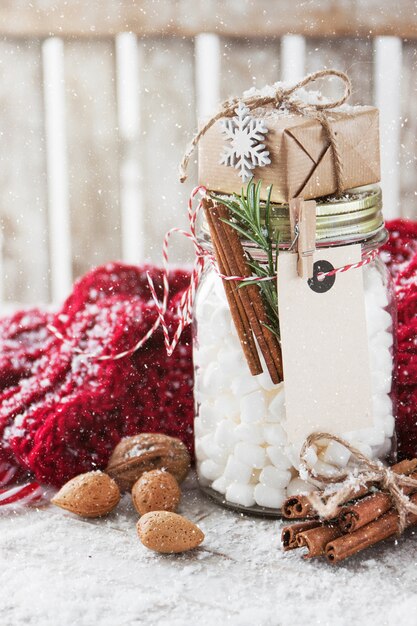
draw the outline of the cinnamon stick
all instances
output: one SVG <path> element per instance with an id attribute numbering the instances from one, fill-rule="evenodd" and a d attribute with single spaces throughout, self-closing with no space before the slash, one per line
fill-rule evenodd
<path id="1" fill-rule="evenodd" d="M 331 540 L 326 546 L 325 553 L 327 560 L 331 563 L 337 563 L 367 548 L 396 534 L 399 530 L 399 517 L 396 509 L 392 509 L 382 516 L 359 529 L 354 532 L 343 535 L 335 540 Z M 408 514 L 406 527 L 409 527 L 417 523 L 417 514 Z M 411 496 L 410 500 L 417 505 L 417 493 Z"/>
<path id="2" fill-rule="evenodd" d="M 275 384 L 279 383 L 283 378 L 282 357 L 280 345 L 276 337 L 267 326 L 269 322 L 258 286 L 254 285 L 248 285 L 238 290 L 245 305 L 251 325 L 264 358 L 272 380 Z M 229 246 L 228 253 L 230 253 L 230 264 L 232 272 L 245 278 L 250 278 L 253 274 L 247 263 L 246 256 L 239 235 L 234 229 L 223 221 L 231 219 L 227 207 L 219 203 L 211 209 L 213 217 L 218 223 L 218 228 L 225 237 Z"/>
<path id="3" fill-rule="evenodd" d="M 307 495 L 290 496 L 284 503 L 282 509 L 283 516 L 288 519 L 293 519 L 312 518 L 316 516 L 316 513 Z M 410 460 L 404 460 L 392 466 L 391 468 L 395 473 L 408 475 L 417 469 L 417 459 Z M 352 488 L 352 489 L 347 496 L 343 504 L 352 500 L 356 500 L 368 495 L 370 490 L 373 485 L 369 484 L 359 488 L 359 489 Z"/>
<path id="4" fill-rule="evenodd" d="M 282 529 L 281 540 L 284 551 L 286 551 L 300 547 L 297 542 L 297 534 L 315 528 L 321 525 L 321 523 L 318 519 L 309 521 L 293 524 L 287 526 Z"/>
<path id="5" fill-rule="evenodd" d="M 339 513 L 338 520 L 339 526 L 343 533 L 350 533 L 355 531 L 381 516 L 391 509 L 393 504 L 391 496 L 387 493 L 381 492 L 377 492 L 366 497 L 359 501 L 349 506 L 343 506 Z M 404 487 L 403 492 L 407 495 L 417 491 L 410 487 Z M 417 472 L 411 474 L 411 478 L 417 479 Z"/>
<path id="6" fill-rule="evenodd" d="M 337 524 L 323 524 L 310 530 L 298 532 L 296 540 L 299 547 L 308 547 L 308 553 L 305 558 L 310 558 L 323 555 L 325 553 L 326 547 L 330 542 L 340 537 L 342 533 Z"/>
<path id="7" fill-rule="evenodd" d="M 256 375 L 261 374 L 263 370 L 252 334 L 248 317 L 242 302 L 237 291 L 237 285 L 232 285 L 230 281 L 223 280 L 223 284 L 234 324 L 250 371 L 252 375 Z M 214 222 L 206 201 L 203 201 L 203 206 L 209 227 L 216 259 L 220 272 L 224 275 L 231 275 L 231 270 Z"/>
<path id="8" fill-rule="evenodd" d="M 290 519 L 300 519 L 314 517 L 318 517 L 307 495 L 296 495 L 288 498 L 284 503 L 282 509 L 282 513 L 285 518 Z"/>

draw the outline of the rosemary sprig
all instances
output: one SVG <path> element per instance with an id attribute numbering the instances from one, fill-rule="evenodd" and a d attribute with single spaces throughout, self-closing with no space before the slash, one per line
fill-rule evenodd
<path id="1" fill-rule="evenodd" d="M 251 179 L 244 191 L 242 187 L 241 195 L 235 194 L 228 198 L 213 195 L 213 199 L 219 201 L 229 209 L 231 216 L 231 220 L 223 220 L 236 230 L 244 240 L 252 242 L 265 253 L 265 261 L 256 259 L 246 250 L 248 264 L 255 276 L 240 283 L 240 289 L 250 284 L 256 284 L 260 289 L 266 309 L 269 322 L 268 328 L 279 337 L 278 297 L 276 280 L 272 279 L 266 281 L 258 282 L 254 279 L 275 276 L 277 270 L 279 247 L 279 233 L 273 238 L 270 220 L 271 206 L 271 196 L 272 186 L 269 187 L 266 202 L 261 201 L 261 181 L 255 184 Z M 266 218 L 262 221 L 262 210 Z"/>

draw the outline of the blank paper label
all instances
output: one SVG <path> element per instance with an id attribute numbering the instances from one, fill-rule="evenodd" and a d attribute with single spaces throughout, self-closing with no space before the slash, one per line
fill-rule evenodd
<path id="1" fill-rule="evenodd" d="M 372 425 L 371 380 L 362 273 L 362 269 L 352 269 L 321 282 L 316 280 L 311 283 L 297 275 L 297 254 L 280 252 L 278 275 L 279 312 L 286 404 L 286 428 L 290 442 L 294 443 L 304 439 L 313 432 L 322 431 L 338 435 Z M 361 245 L 352 245 L 343 247 L 320 249 L 314 255 L 315 269 L 319 265 L 325 270 L 336 268 L 361 261 Z"/>

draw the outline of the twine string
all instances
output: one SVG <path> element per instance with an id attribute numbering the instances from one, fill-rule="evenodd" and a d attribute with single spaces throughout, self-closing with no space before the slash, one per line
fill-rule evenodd
<path id="1" fill-rule="evenodd" d="M 345 103 L 351 95 L 351 83 L 349 77 L 344 72 L 334 69 L 323 69 L 310 74 L 289 88 L 277 87 L 273 95 L 267 96 L 255 95 L 239 98 L 230 98 L 221 104 L 218 112 L 208 120 L 194 136 L 182 158 L 179 168 L 181 183 L 187 179 L 187 170 L 190 158 L 200 140 L 217 121 L 225 117 L 233 117 L 237 106 L 241 101 L 250 111 L 256 108 L 272 106 L 278 108 L 285 104 L 289 111 L 318 120 L 322 126 L 326 134 L 333 153 L 333 160 L 336 183 L 336 191 L 339 195 L 344 189 L 343 183 L 344 177 L 342 160 L 338 147 L 337 138 L 328 115 L 331 110 Z M 325 78 L 337 78 L 343 83 L 344 91 L 340 98 L 331 100 L 324 103 L 311 103 L 303 101 L 294 95 L 296 91 L 317 80 Z"/>
<path id="2" fill-rule="evenodd" d="M 377 483 L 383 491 L 389 493 L 399 517 L 399 534 L 403 532 L 406 526 L 408 513 L 417 514 L 417 507 L 404 492 L 402 488 L 409 487 L 417 492 L 417 480 L 405 475 L 397 474 L 378 460 L 374 460 L 367 457 L 358 449 L 342 438 L 329 433 L 316 432 L 307 437 L 303 444 L 300 454 L 301 468 L 309 478 L 320 483 L 325 487 L 329 485 L 341 483 L 339 489 L 325 500 L 319 492 L 310 494 L 309 500 L 319 516 L 328 519 L 336 516 L 340 505 L 344 503 L 350 495 L 353 499 L 355 489 L 369 483 Z M 330 475 L 326 475 L 315 472 L 308 462 L 307 453 L 310 447 L 323 441 L 334 441 L 342 445 L 349 450 L 356 464 L 355 470 L 335 472 Z"/>

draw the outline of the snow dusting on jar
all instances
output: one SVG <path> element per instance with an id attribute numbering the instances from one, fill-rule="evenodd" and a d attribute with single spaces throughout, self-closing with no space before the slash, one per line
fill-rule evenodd
<path id="1" fill-rule="evenodd" d="M 212 266 L 208 263 L 198 289 L 194 316 L 195 416 L 195 441 L 198 477 L 202 488 L 220 502 L 238 509 L 277 516 L 285 499 L 292 495 L 309 492 L 314 488 L 299 476 L 299 447 L 288 442 L 285 426 L 285 381 L 274 385 L 265 367 L 262 374 L 252 377 L 245 359 L 231 315 L 222 281 Z M 388 273 L 378 255 L 371 263 L 355 270 L 363 273 L 367 333 L 371 370 L 373 423 L 371 427 L 343 433 L 343 437 L 370 458 L 386 458 L 394 449 L 395 401 L 393 390 L 393 373 L 394 300 Z M 364 251 L 376 250 L 386 239 L 381 210 L 381 192 L 377 186 L 349 191 L 343 197 L 322 199 L 317 204 L 316 247 L 342 246 L 360 242 Z M 334 469 L 349 468 L 350 452 L 336 441 L 322 447 L 312 446 L 309 450 L 309 463 L 319 474 L 330 474 Z M 280 249 L 288 249 L 290 242 L 288 205 L 273 205 L 270 219 L 280 235 Z M 203 222 L 201 229 L 201 242 L 210 249 L 211 245 L 207 227 Z M 247 244 L 251 254 L 257 254 L 252 244 Z"/>

